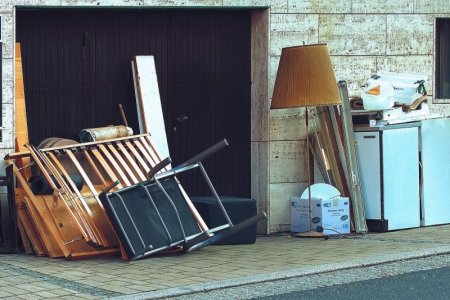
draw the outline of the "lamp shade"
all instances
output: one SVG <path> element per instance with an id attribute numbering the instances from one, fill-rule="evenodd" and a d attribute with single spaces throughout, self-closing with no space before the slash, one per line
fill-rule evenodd
<path id="1" fill-rule="evenodd" d="M 308 45 L 283 48 L 276 78 L 272 99 L 271 108 L 283 108 L 309 106 L 330 105 L 341 103 L 339 92 L 334 71 L 326 44 L 318 44 L 316 45 Z"/>

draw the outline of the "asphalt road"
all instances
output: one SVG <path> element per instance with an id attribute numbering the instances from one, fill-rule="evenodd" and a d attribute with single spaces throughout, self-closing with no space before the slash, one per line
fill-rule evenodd
<path id="1" fill-rule="evenodd" d="M 383 278 L 367 280 L 304 291 L 294 291 L 289 293 L 264 297 L 259 297 L 256 299 L 263 299 L 267 300 L 272 299 L 328 299 L 326 300 L 339 299 L 357 300 L 364 299 L 389 299 L 402 300 L 421 299 L 446 300 L 450 298 L 450 267 L 436 269 L 423 271 L 418 271 L 410 273 Z"/>
<path id="2" fill-rule="evenodd" d="M 215 290 L 194 293 L 170 299 L 193 299 L 197 300 L 232 299 L 340 299 L 348 300 L 355 299 L 406 299 L 410 300 L 417 299 L 450 299 L 450 255 L 440 255 L 423 258 L 400 261 L 365 267 L 354 268 L 281 280 L 270 281 Z"/>

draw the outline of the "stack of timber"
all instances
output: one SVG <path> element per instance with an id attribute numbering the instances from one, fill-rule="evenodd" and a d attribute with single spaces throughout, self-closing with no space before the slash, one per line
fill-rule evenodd
<path id="1" fill-rule="evenodd" d="M 19 230 L 25 250 L 29 254 L 34 253 L 39 256 L 62 257 L 73 259 L 96 257 L 119 252 L 123 250 L 99 197 L 102 191 L 112 191 L 125 188 L 147 180 L 147 176 L 161 160 L 161 156 L 153 144 L 150 134 L 143 134 L 97 142 L 84 143 L 39 149 L 32 145 L 26 144 L 26 151 L 18 152 L 7 155 L 5 159 L 17 182 L 17 187 L 14 191 L 17 209 Z M 39 176 L 42 176 L 42 183 L 51 187 L 44 192 L 33 191 L 29 181 L 31 172 L 20 172 L 16 162 L 29 159 L 37 168 Z M 208 229 L 190 201 L 188 205 L 202 230 Z M 74 174 L 82 178 L 83 185 L 80 190 L 73 178 Z M 160 171 L 169 171 L 167 167 Z M 122 251 L 122 258 L 127 258 Z"/>

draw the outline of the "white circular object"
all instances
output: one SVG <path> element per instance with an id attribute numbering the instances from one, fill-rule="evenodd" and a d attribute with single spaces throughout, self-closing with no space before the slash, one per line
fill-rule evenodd
<path id="1" fill-rule="evenodd" d="M 329 199 L 340 196 L 340 193 L 338 189 L 331 185 L 323 183 L 318 183 L 310 186 L 311 192 L 311 198 L 325 199 Z M 303 193 L 302 192 L 301 199 L 308 199 L 308 189 L 307 187 Z"/>

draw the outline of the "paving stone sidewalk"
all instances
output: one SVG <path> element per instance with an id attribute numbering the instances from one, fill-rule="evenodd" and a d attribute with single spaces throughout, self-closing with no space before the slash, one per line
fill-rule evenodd
<path id="1" fill-rule="evenodd" d="M 306 275 L 333 270 L 383 262 L 450 252 L 450 225 L 442 225 L 393 232 L 368 234 L 364 236 L 354 235 L 343 237 L 333 237 L 328 240 L 313 238 L 298 238 L 287 235 L 259 236 L 255 244 L 245 245 L 210 246 L 192 253 L 152 257 L 137 261 L 127 262 L 113 256 L 97 259 L 70 261 L 23 255 L 0 255 L 0 299 L 50 299 L 91 299 L 122 298 L 139 299 L 165 297 L 201 290 L 205 290 L 256 282 Z"/>

